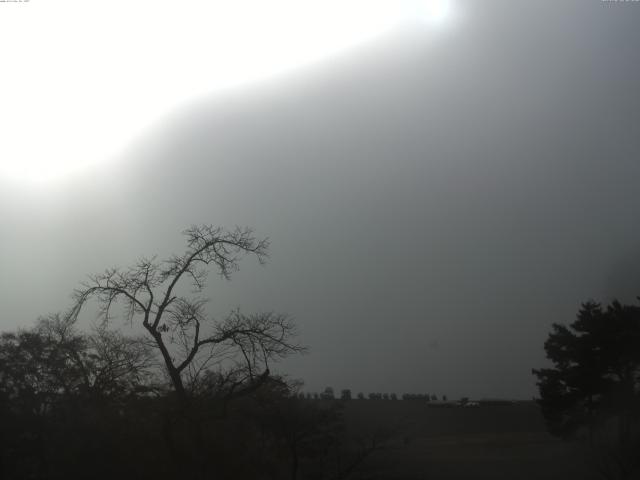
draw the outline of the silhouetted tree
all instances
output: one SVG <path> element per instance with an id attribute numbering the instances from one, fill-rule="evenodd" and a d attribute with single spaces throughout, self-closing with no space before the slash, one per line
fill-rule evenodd
<path id="1" fill-rule="evenodd" d="M 90 335 L 76 330 L 72 317 L 64 318 L 56 314 L 39 320 L 35 328 L 14 333 L 3 333 L 0 337 L 0 383 L 8 398 L 17 397 L 21 400 L 15 403 L 34 412 L 48 411 L 58 399 L 74 397 L 86 400 L 125 397 L 150 382 L 152 375 L 152 352 L 140 339 L 128 337 L 105 328 L 98 328 Z"/>
<path id="2" fill-rule="evenodd" d="M 538 401 L 551 432 L 564 438 L 586 431 L 592 441 L 595 433 L 610 430 L 612 420 L 617 422 L 616 458 L 620 472 L 626 472 L 638 467 L 635 453 L 630 457 L 620 454 L 629 450 L 629 446 L 633 444 L 640 447 L 637 428 L 640 411 L 638 390 L 640 386 L 640 306 L 623 305 L 616 301 L 604 308 L 594 301 L 582 304 L 575 321 L 568 326 L 554 324 L 544 346 L 548 358 L 553 363 L 553 367 L 533 370 L 541 394 Z"/>
<path id="3" fill-rule="evenodd" d="M 34 328 L 0 334 L 0 417 L 1 423 L 0 458 L 10 458 L 11 462 L 2 462 L 9 478 L 74 478 L 74 464 L 90 464 L 101 471 L 91 476 L 95 478 L 113 478 L 121 475 L 110 471 L 128 467 L 122 439 L 128 425 L 123 419 L 128 407 L 140 397 L 149 393 L 155 386 L 150 349 L 137 338 L 132 338 L 101 328 L 89 333 L 79 331 L 68 317 L 52 315 L 38 321 Z M 135 443 L 134 435 L 127 435 L 131 444 Z"/>
<path id="4" fill-rule="evenodd" d="M 252 254 L 263 264 L 267 256 L 268 240 L 256 239 L 249 228 L 229 230 L 206 225 L 192 227 L 184 231 L 187 245 L 185 253 L 158 262 L 155 257 L 142 259 L 128 269 L 111 269 L 93 276 L 74 292 L 74 305 L 68 318 L 75 319 L 89 301 L 96 299 L 103 325 L 109 325 L 114 315 L 114 306 L 122 306 L 121 316 L 130 324 L 136 323 L 145 330 L 150 341 L 159 355 L 178 402 L 174 410 L 168 410 L 165 418 L 164 441 L 181 470 L 189 468 L 195 478 L 204 478 L 209 457 L 202 417 L 208 410 L 195 407 L 193 400 L 199 398 L 220 398 L 224 405 L 223 412 L 230 400 L 252 394 L 270 379 L 270 361 L 305 350 L 294 341 L 295 326 L 288 316 L 274 313 L 245 315 L 236 310 L 220 321 L 211 320 L 206 311 L 208 300 L 201 298 L 211 269 L 227 280 L 238 268 L 241 257 Z M 182 441 L 182 449 L 177 447 L 181 435 L 191 439 L 187 442 Z"/>
<path id="5" fill-rule="evenodd" d="M 338 402 L 301 402 L 291 391 L 292 386 L 272 383 L 278 387 L 263 389 L 255 396 L 258 406 L 258 420 L 263 432 L 268 433 L 277 449 L 282 451 L 279 456 L 289 458 L 288 478 L 296 480 L 302 472 L 304 478 L 324 478 L 328 476 L 323 471 L 327 466 L 327 457 L 331 448 L 344 442 L 345 429 L 342 412 L 342 405 Z"/>
<path id="6" fill-rule="evenodd" d="M 604 310 L 599 303 L 589 302 L 582 305 L 576 320 L 569 326 L 554 324 L 545 345 L 547 356 L 553 363 L 554 367 L 532 371 L 537 378 L 541 397 L 539 401 L 546 419 L 553 432 L 560 435 L 571 434 L 581 427 L 592 427 L 596 421 L 604 416 L 615 415 L 626 419 L 637 399 L 636 391 L 639 385 L 640 353 L 640 307 L 623 305 L 615 301 Z M 622 427 L 620 432 L 623 437 L 627 432 Z"/>
<path id="7" fill-rule="evenodd" d="M 365 397 L 363 392 L 359 392 L 357 395 L 357 399 L 360 400 L 364 400 L 365 398 Z"/>
<path id="8" fill-rule="evenodd" d="M 174 389 L 179 398 L 187 398 L 189 389 L 195 386 L 203 373 L 212 365 L 217 364 L 224 358 L 234 358 L 233 362 L 228 362 L 224 376 L 227 381 L 224 386 L 230 395 L 237 395 L 253 389 L 269 376 L 269 361 L 293 353 L 303 351 L 302 347 L 294 342 L 295 326 L 285 314 L 265 313 L 246 316 L 237 311 L 231 312 L 226 319 L 216 322 L 207 317 L 205 309 L 208 302 L 199 296 L 205 290 L 209 269 L 214 269 L 227 280 L 238 268 L 241 257 L 248 254 L 253 255 L 263 264 L 267 256 L 268 241 L 256 239 L 250 229 L 239 229 L 228 231 L 218 227 L 204 225 L 191 227 L 183 232 L 187 242 L 187 250 L 182 254 L 158 263 L 155 258 L 143 258 L 126 270 L 110 269 L 101 274 L 91 276 L 74 294 L 75 304 L 71 314 L 74 319 L 89 300 L 96 299 L 101 307 L 100 314 L 105 324 L 111 320 L 113 307 L 119 302 L 124 306 L 123 316 L 129 322 L 138 321 L 148 334 L 161 357 Z"/>
<path id="9" fill-rule="evenodd" d="M 327 386 L 323 392 L 322 391 L 321 398 L 324 400 L 334 400 L 335 398 L 334 390 L 332 387 L 328 386 L 328 388 Z"/>
<path id="10" fill-rule="evenodd" d="M 341 392 L 341 400 L 346 401 L 350 400 L 352 399 L 351 390 L 349 389 L 343 389 Z"/>

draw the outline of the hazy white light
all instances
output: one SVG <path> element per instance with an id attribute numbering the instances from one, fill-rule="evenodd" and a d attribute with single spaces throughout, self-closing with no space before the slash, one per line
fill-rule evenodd
<path id="1" fill-rule="evenodd" d="M 253 81 L 323 57 L 371 38 L 415 15 L 440 23 L 450 9 L 448 0 L 179 0 L 112 0 L 108 2 L 84 0 L 58 0 L 0 4 L 0 63 L 4 72 L 0 78 L 0 176 L 42 181 L 62 176 L 82 166 L 112 157 L 134 136 L 170 108 L 190 98 L 225 87 Z"/>
<path id="2" fill-rule="evenodd" d="M 446 0 L 444 0 L 437 2 L 431 2 L 431 6 L 427 18 L 430 23 L 435 24 L 443 24 L 451 18 L 452 12 L 452 7 L 450 1 Z"/>

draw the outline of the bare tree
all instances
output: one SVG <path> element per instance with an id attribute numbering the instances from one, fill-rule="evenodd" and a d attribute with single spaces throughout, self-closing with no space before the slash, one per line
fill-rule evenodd
<path id="1" fill-rule="evenodd" d="M 39 319 L 34 328 L 0 334 L 0 394 L 17 406 L 19 410 L 28 415 L 44 418 L 54 408 L 65 405 L 107 400 L 113 404 L 143 390 L 148 391 L 152 377 L 150 366 L 152 358 L 150 349 L 137 338 L 125 336 L 118 332 L 100 328 L 90 333 L 80 332 L 71 320 L 56 313 Z"/>
<path id="2" fill-rule="evenodd" d="M 295 326 L 287 315 L 268 313 L 246 316 L 235 310 L 221 322 L 208 318 L 205 308 L 208 301 L 202 297 L 210 270 L 214 270 L 227 280 L 238 268 L 241 257 L 252 254 L 263 264 L 267 256 L 268 240 L 255 238 L 250 228 L 227 230 L 217 227 L 204 225 L 191 227 L 183 232 L 187 242 L 187 250 L 181 255 L 158 262 L 155 257 L 143 258 L 128 269 L 110 269 L 92 277 L 74 292 L 74 306 L 70 315 L 76 319 L 83 306 L 92 299 L 97 301 L 100 307 L 100 315 L 104 324 L 111 321 L 115 304 L 124 307 L 123 318 L 132 324 L 138 323 L 146 330 L 152 344 L 158 351 L 176 394 L 183 400 L 196 390 L 198 380 L 214 366 L 228 395 L 237 395 L 251 391 L 261 384 L 269 375 L 269 362 L 304 349 L 292 340 L 295 335 Z"/>
<path id="3" fill-rule="evenodd" d="M 31 333 L 39 338 L 41 343 L 48 347 L 48 355 L 40 359 L 45 367 L 58 381 L 63 391 L 81 393 L 93 398 L 114 398 L 132 393 L 150 386 L 153 375 L 151 368 L 153 357 L 151 349 L 138 337 L 128 337 L 117 331 L 108 329 L 105 324 L 88 333 L 78 331 L 72 318 L 54 314 L 40 319 Z"/>

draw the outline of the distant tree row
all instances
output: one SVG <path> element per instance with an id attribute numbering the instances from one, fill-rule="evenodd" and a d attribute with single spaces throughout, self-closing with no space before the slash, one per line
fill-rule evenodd
<path id="1" fill-rule="evenodd" d="M 396 394 L 394 393 L 389 394 L 387 393 L 369 393 L 368 396 L 369 400 L 396 400 L 398 399 Z"/>
<path id="2" fill-rule="evenodd" d="M 326 387 L 322 393 L 312 392 L 300 393 L 298 398 L 309 400 L 335 400 L 336 398 L 333 387 Z M 366 395 L 362 392 L 360 392 L 355 396 L 359 400 L 363 400 L 367 399 L 372 400 L 398 400 L 398 397 L 396 393 L 385 393 L 373 392 Z M 422 401 L 424 402 L 437 401 L 438 399 L 437 395 L 423 394 L 418 394 L 406 393 L 401 396 L 402 400 Z M 340 395 L 340 400 L 345 401 L 353 400 L 352 394 L 350 389 L 342 389 Z M 446 402 L 448 397 L 444 394 L 442 397 L 442 401 Z"/>
<path id="3" fill-rule="evenodd" d="M 430 401 L 438 401 L 438 397 L 434 394 L 417 394 L 407 393 L 402 396 L 402 400 L 417 400 L 429 402 Z M 447 401 L 447 395 L 442 395 L 442 401 Z"/>

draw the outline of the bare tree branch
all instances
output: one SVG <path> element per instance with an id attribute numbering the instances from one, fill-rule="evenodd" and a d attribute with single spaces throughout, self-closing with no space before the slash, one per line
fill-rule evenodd
<path id="1" fill-rule="evenodd" d="M 291 340 L 296 334 L 294 323 L 285 315 L 270 313 L 257 314 L 246 316 L 235 310 L 221 322 L 216 322 L 206 316 L 207 301 L 198 295 L 204 291 L 210 270 L 215 270 L 223 279 L 230 279 L 232 273 L 238 270 L 240 260 L 247 255 L 254 255 L 262 265 L 266 260 L 269 243 L 267 239 L 257 239 L 250 228 L 225 229 L 208 225 L 199 225 L 185 230 L 187 249 L 183 254 L 158 263 L 155 257 L 143 258 L 130 268 L 123 270 L 113 268 L 92 277 L 73 293 L 74 304 L 68 318 L 77 318 L 83 306 L 92 300 L 97 301 L 103 325 L 107 325 L 113 317 L 113 310 L 116 305 L 123 307 L 123 318 L 132 324 L 136 321 L 145 328 L 154 346 L 161 354 L 165 368 L 177 393 L 184 398 L 187 394 L 183 375 L 188 376 L 189 384 L 193 386 L 211 363 L 236 358 L 225 382 L 227 392 L 249 391 L 269 375 L 269 362 L 293 353 L 303 352 L 304 348 Z M 190 286 L 191 295 L 182 294 L 186 286 Z"/>

